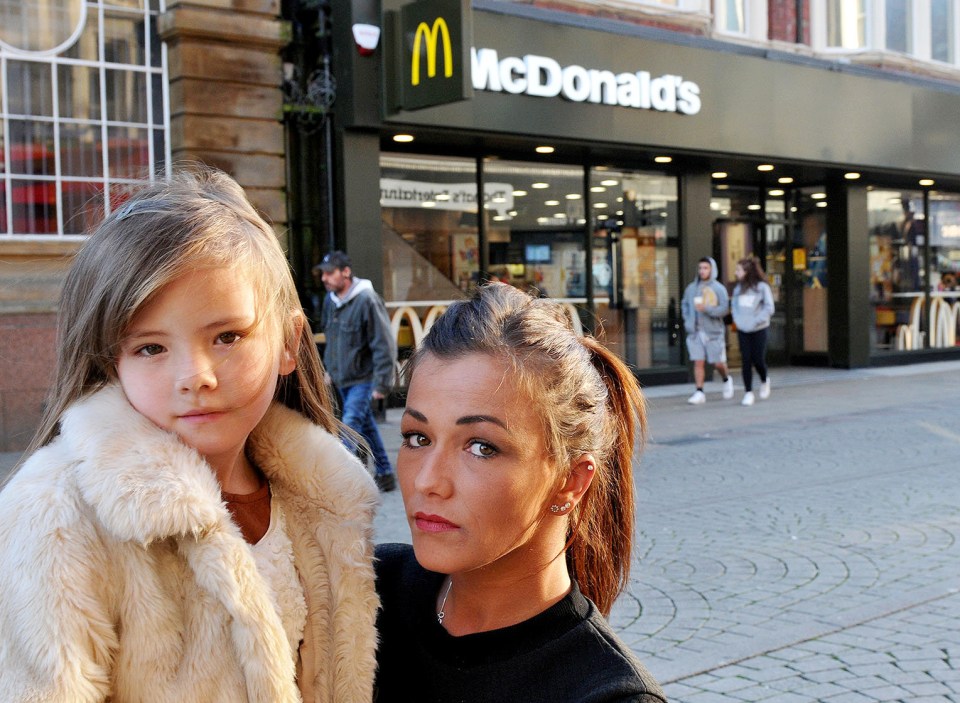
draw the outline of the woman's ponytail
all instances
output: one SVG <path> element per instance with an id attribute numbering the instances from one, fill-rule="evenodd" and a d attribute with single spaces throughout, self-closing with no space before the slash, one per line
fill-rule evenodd
<path id="1" fill-rule="evenodd" d="M 647 432 L 645 405 L 639 385 L 627 365 L 592 337 L 584 337 L 582 342 L 590 353 L 592 362 L 607 388 L 607 450 L 599 461 L 592 485 L 579 504 L 579 515 L 574 519 L 568 553 L 570 567 L 583 593 L 593 601 L 604 616 L 608 615 L 615 600 L 628 585 L 632 554 L 635 515 L 632 461 L 635 447 L 642 448 Z"/>

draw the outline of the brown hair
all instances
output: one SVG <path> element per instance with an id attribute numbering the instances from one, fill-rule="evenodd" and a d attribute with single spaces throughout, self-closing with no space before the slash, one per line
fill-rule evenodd
<path id="1" fill-rule="evenodd" d="M 738 261 L 737 264 L 742 267 L 745 273 L 744 277 L 740 284 L 743 290 L 757 287 L 760 282 L 766 282 L 767 280 L 758 256 L 749 256 Z"/>
<path id="2" fill-rule="evenodd" d="M 163 287 L 191 270 L 222 267 L 241 268 L 249 273 L 256 293 L 259 321 L 279 346 L 298 349 L 296 369 L 278 383 L 277 399 L 329 431 L 338 431 L 314 339 L 301 307 L 288 263 L 274 231 L 249 202 L 240 185 L 221 171 L 195 165 L 179 169 L 168 179 L 145 185 L 101 223 L 79 251 L 67 275 L 59 303 L 56 377 L 39 427 L 29 450 L 48 444 L 56 436 L 61 415 L 71 404 L 116 380 L 116 352 L 132 319 Z"/>
<path id="3" fill-rule="evenodd" d="M 591 452 L 596 460 L 595 477 L 571 517 L 566 548 L 569 566 L 581 589 L 605 616 L 628 582 L 632 551 L 635 512 L 632 458 L 636 440 L 642 445 L 646 432 L 645 406 L 639 386 L 629 367 L 592 337 L 577 336 L 563 307 L 552 300 L 533 298 L 511 286 L 497 283 L 480 287 L 471 299 L 455 302 L 439 317 L 406 367 L 411 376 L 420 360 L 427 355 L 451 359 L 478 352 L 510 360 L 519 384 L 540 411 L 548 450 L 557 467 L 567 471 L 578 457 Z"/>

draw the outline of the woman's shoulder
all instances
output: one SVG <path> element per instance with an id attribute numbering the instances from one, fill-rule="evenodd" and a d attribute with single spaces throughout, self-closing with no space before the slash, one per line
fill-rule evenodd
<path id="1" fill-rule="evenodd" d="M 419 580 L 425 577 L 429 572 L 422 568 L 416 560 L 415 554 L 411 545 L 402 543 L 383 543 L 375 546 L 375 569 L 378 582 L 391 583 L 413 579 Z"/>

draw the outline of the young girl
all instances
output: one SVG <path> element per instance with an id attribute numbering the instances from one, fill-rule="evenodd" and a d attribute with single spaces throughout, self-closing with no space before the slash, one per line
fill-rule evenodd
<path id="1" fill-rule="evenodd" d="M 370 701 L 373 684 L 376 599 L 369 537 L 377 493 L 371 478 L 339 442 L 316 351 L 284 256 L 274 234 L 231 178 L 219 172 L 200 171 L 147 187 L 106 219 L 82 247 L 67 277 L 61 300 L 56 381 L 30 456 L 0 494 L 0 697 L 8 701 L 83 703 L 96 701 L 219 702 Z"/>
<path id="2" fill-rule="evenodd" d="M 731 300 L 731 308 L 732 316 L 737 328 L 739 345 L 742 359 L 742 375 L 745 391 L 741 404 L 745 406 L 754 405 L 755 399 L 752 389 L 752 371 L 755 366 L 761 381 L 759 392 L 760 399 L 767 399 L 771 392 L 765 359 L 769 324 L 774 310 L 772 293 L 758 259 L 754 256 L 738 260 L 735 270 L 737 281 Z"/>
<path id="3" fill-rule="evenodd" d="M 638 385 L 626 366 L 592 338 L 577 336 L 561 306 L 549 300 L 532 298 L 508 285 L 496 283 L 480 289 L 473 299 L 455 303 L 439 318 L 412 359 L 407 403 L 401 422 L 403 442 L 398 459 L 398 477 L 414 545 L 378 546 L 377 579 L 383 605 L 378 621 L 381 643 L 378 653 L 377 701 L 563 701 L 567 702 L 664 701 L 662 691 L 630 650 L 618 639 L 604 618 L 628 581 L 634 521 L 632 455 L 637 428 L 642 439 L 645 429 L 644 407 Z"/>

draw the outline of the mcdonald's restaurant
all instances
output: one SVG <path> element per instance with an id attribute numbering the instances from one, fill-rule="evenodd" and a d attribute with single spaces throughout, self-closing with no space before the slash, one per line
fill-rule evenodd
<path id="1" fill-rule="evenodd" d="M 372 279 L 386 300 L 402 348 L 414 346 L 443 307 L 485 280 L 499 279 L 564 302 L 576 324 L 604 338 L 649 383 L 680 382 L 689 378 L 679 302 L 703 255 L 717 259 L 721 281 L 733 288 L 735 261 L 753 253 L 762 261 L 776 302 L 767 352 L 771 363 L 860 367 L 959 357 L 960 273 L 960 86 L 947 81 L 820 59 L 511 3 L 375 3 L 364 0 L 339 0 L 335 7 L 356 29 L 334 41 L 338 87 L 334 181 L 337 242 L 352 254 L 358 274 Z M 362 29 L 382 29 L 375 49 L 358 44 Z"/>

